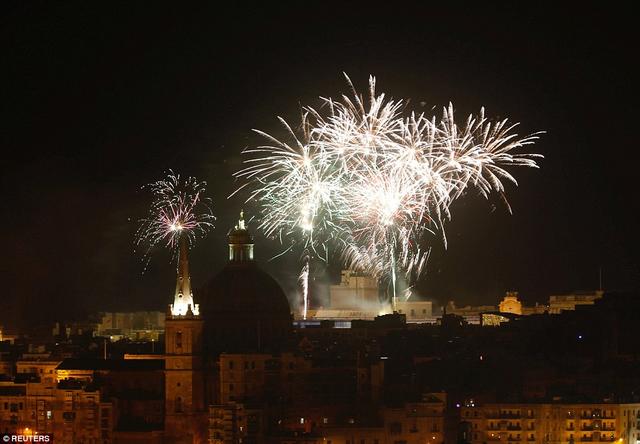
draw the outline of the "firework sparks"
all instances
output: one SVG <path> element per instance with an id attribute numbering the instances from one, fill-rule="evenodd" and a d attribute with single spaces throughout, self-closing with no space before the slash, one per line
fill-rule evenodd
<path id="1" fill-rule="evenodd" d="M 323 99 L 325 114 L 310 107 L 305 108 L 299 135 L 281 119 L 293 143 L 288 144 L 261 132 L 272 143 L 244 152 L 252 156 L 248 167 L 236 173 L 236 177 L 247 179 L 255 186 L 249 199 L 255 199 L 261 207 L 263 215 L 261 226 L 267 234 L 300 239 L 304 247 L 327 256 L 330 243 L 340 250 L 347 267 L 367 272 L 391 283 L 394 304 L 397 273 L 402 271 L 407 278 L 415 279 L 422 273 L 430 250 L 423 247 L 425 233 L 441 232 L 446 245 L 443 223 L 451 218 L 450 209 L 452 202 L 474 189 L 487 199 L 492 192 L 504 194 L 503 180 L 517 185 L 516 178 L 505 168 L 515 166 L 536 167 L 540 155 L 516 153 L 516 149 L 534 143 L 539 134 L 520 137 L 512 131 L 517 127 L 506 120 L 495 122 L 486 119 L 483 108 L 478 116 L 469 116 L 462 128 L 455 122 L 453 104 L 445 108 L 441 118 L 412 113 L 405 116 L 405 104 L 400 100 L 389 100 L 375 91 L 375 79 L 370 76 L 368 100 L 357 94 L 350 82 L 354 97 L 342 96 L 340 100 Z"/>
<path id="2" fill-rule="evenodd" d="M 147 217 L 141 220 L 136 235 L 136 244 L 146 246 L 145 257 L 148 261 L 151 252 L 158 246 L 163 246 L 176 255 L 182 241 L 191 246 L 200 237 L 204 236 L 213 226 L 215 219 L 212 212 L 210 199 L 203 196 L 206 186 L 206 182 L 199 182 L 193 176 L 184 179 L 171 171 L 166 178 L 149 184 L 143 187 L 150 190 L 153 198 Z"/>

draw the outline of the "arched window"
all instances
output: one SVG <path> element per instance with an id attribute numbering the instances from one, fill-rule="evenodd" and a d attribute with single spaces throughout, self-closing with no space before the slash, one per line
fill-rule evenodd
<path id="1" fill-rule="evenodd" d="M 175 337 L 175 344 L 176 348 L 182 348 L 182 333 L 181 331 L 177 331 Z"/>
<path id="2" fill-rule="evenodd" d="M 182 413 L 183 411 L 183 401 L 181 397 L 179 396 L 178 395 L 175 399 L 175 413 Z"/>

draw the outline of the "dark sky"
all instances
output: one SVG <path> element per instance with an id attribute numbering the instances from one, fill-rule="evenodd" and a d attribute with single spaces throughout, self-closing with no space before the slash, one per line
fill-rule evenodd
<path id="1" fill-rule="evenodd" d="M 317 104 L 317 97 L 349 92 L 341 73 L 346 71 L 359 89 L 364 90 L 369 73 L 376 75 L 380 91 L 439 109 L 452 100 L 461 118 L 485 105 L 488 115 L 521 122 L 521 132 L 547 131 L 534 149 L 545 156 L 540 170 L 515 171 L 521 185 L 507 189 L 513 215 L 496 199 L 488 203 L 472 195 L 458 202 L 448 228 L 449 248 L 436 247 L 419 291 L 441 303 L 454 298 L 459 304 L 496 303 L 506 289 L 518 289 L 525 302 L 544 301 L 551 294 L 598 287 L 598 269 L 602 267 L 606 289 L 638 289 L 640 279 L 635 212 L 638 208 L 635 79 L 636 28 L 631 11 L 610 7 L 522 6 L 520 2 L 447 7 L 426 2 L 388 3 L 384 8 L 305 3 L 297 9 L 281 6 L 242 7 L 224 11 L 218 1 L 202 6 L 160 6 L 155 2 L 4 2 L 1 8 L 2 112 L 0 121 L 2 154 L 2 238 L 0 323 L 43 321 L 55 317 L 77 317 L 96 310 L 163 309 L 172 297 L 174 270 L 167 254 L 156 254 L 144 276 L 140 256 L 133 253 L 133 233 L 147 201 L 139 186 L 161 177 L 168 168 L 208 181 L 219 219 L 215 230 L 191 252 L 192 274 L 196 286 L 213 276 L 226 260 L 225 235 L 243 204 L 241 199 L 225 199 L 236 185 L 230 174 L 239 167 L 241 149 L 258 142 L 251 128 L 278 132 L 277 114 L 296 121 L 300 104 Z M 296 258 L 265 263 L 278 246 L 259 238 L 255 253 L 287 288 L 297 272 Z"/>

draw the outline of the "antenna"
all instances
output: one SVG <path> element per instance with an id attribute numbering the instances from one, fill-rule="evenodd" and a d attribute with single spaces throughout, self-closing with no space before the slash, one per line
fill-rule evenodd
<path id="1" fill-rule="evenodd" d="M 599 290 L 602 291 L 603 289 L 603 285 L 602 270 L 602 266 L 600 266 L 599 269 Z"/>

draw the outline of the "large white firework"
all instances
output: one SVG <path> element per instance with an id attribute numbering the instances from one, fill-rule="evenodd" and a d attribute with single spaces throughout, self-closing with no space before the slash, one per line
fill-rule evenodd
<path id="1" fill-rule="evenodd" d="M 326 256 L 330 244 L 340 250 L 347 267 L 367 272 L 391 284 L 395 301 L 396 276 L 399 271 L 412 281 L 422 274 L 429 252 L 424 233 L 437 230 L 444 234 L 444 222 L 451 218 L 450 209 L 451 203 L 473 189 L 486 198 L 493 192 L 505 193 L 504 180 L 516 184 L 515 177 L 505 168 L 513 166 L 537 167 L 536 159 L 541 155 L 516 153 L 515 149 L 534 143 L 539 134 L 520 137 L 512 131 L 518 124 L 509 124 L 507 120 L 492 122 L 485 117 L 483 108 L 478 116 L 470 116 L 461 127 L 455 122 L 453 104 L 445 108 L 441 118 L 406 111 L 403 100 L 387 100 L 384 94 L 376 94 L 374 77 L 369 78 L 369 94 L 366 100 L 353 89 L 353 97 L 343 95 L 339 100 L 324 97 L 324 106 L 317 110 L 306 106 L 300 131 L 295 131 L 281 119 L 293 143 L 289 144 L 261 132 L 271 142 L 267 145 L 244 151 L 251 156 L 249 166 L 235 175 L 247 179 L 254 187 L 250 197 L 258 202 L 262 210 L 262 227 L 266 233 L 302 240 L 305 246 Z"/>

